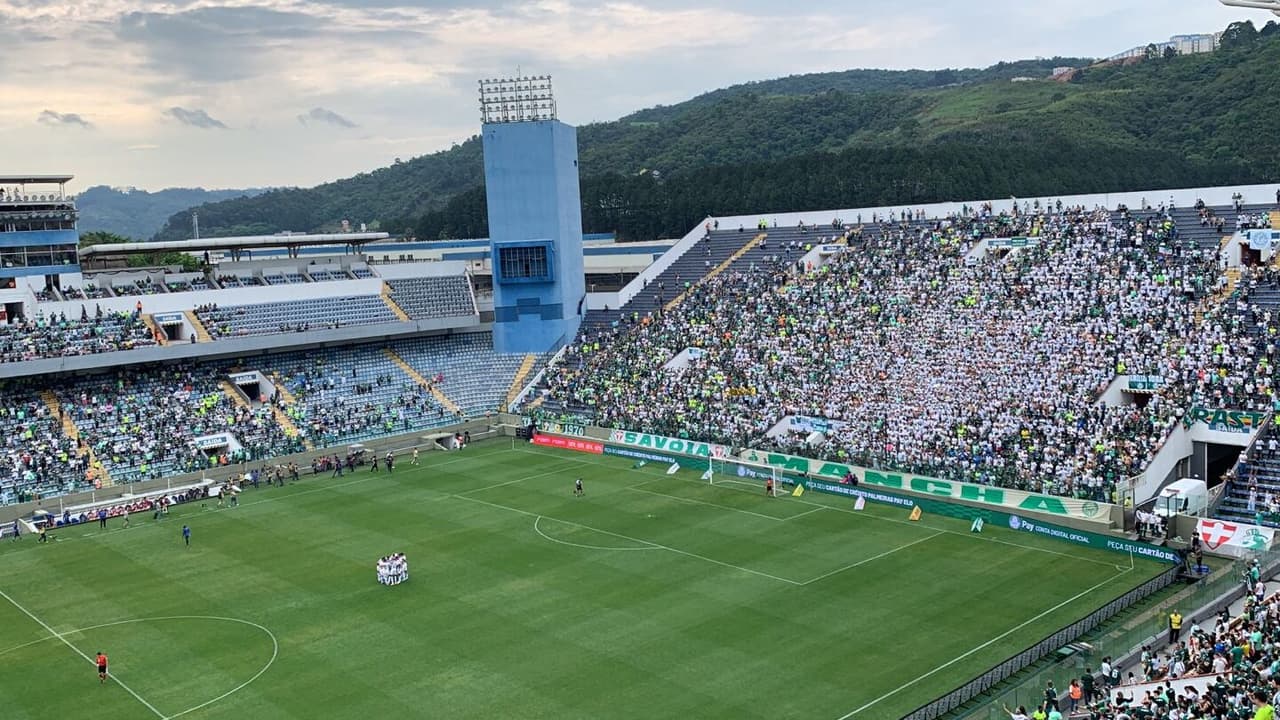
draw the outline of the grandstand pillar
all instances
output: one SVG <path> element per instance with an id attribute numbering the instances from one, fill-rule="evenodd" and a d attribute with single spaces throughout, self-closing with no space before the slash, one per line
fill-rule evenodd
<path id="1" fill-rule="evenodd" d="M 573 340 L 586 310 L 576 129 L 556 119 L 549 78 L 481 81 L 484 160 L 494 297 L 494 346 L 498 353 L 544 353 Z"/>

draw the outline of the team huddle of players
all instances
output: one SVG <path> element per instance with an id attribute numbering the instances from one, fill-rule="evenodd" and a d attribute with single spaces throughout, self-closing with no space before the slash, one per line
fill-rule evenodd
<path id="1" fill-rule="evenodd" d="M 377 575 L 379 584 L 388 585 L 397 585 L 408 580 L 408 566 L 406 556 L 400 552 L 379 559 L 377 566 Z"/>

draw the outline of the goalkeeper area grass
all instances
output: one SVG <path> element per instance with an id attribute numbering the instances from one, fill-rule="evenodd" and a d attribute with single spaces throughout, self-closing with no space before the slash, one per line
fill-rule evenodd
<path id="1" fill-rule="evenodd" d="M 424 453 L 418 468 L 401 459 L 392 475 L 363 468 L 340 479 L 323 475 L 281 488 L 246 489 L 237 508 L 217 509 L 214 501 L 181 505 L 162 521 L 137 513 L 127 529 L 115 518 L 105 532 L 92 523 L 56 532 L 56 539 L 41 546 L 32 535 L 0 546 L 0 703 L 6 720 L 67 717 L 228 719 L 321 718 L 898 718 L 1160 572 L 1155 562 L 1067 545 L 989 525 L 979 536 L 964 521 L 928 515 L 909 523 L 907 511 L 817 494 L 766 498 L 762 482 L 700 481 L 700 473 L 651 464 L 635 470 L 629 460 L 556 451 L 500 438 L 453 452 Z M 408 582 L 393 588 L 376 583 L 375 562 L 391 552 L 404 552 L 411 568 Z M 109 655 L 111 680 L 101 685 L 91 660 L 99 650 Z M 581 476 L 586 495 L 575 498 L 572 483 Z M 192 527 L 191 547 L 182 544 L 182 525 Z"/>

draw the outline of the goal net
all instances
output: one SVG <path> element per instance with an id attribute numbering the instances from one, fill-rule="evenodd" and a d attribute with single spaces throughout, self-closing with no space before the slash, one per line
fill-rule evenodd
<path id="1" fill-rule="evenodd" d="M 783 495 L 785 490 L 793 483 L 787 479 L 780 469 L 769 465 L 731 458 L 710 460 L 708 469 L 703 478 L 713 484 L 747 485 L 762 490 L 772 480 L 772 487 L 777 495 Z"/>

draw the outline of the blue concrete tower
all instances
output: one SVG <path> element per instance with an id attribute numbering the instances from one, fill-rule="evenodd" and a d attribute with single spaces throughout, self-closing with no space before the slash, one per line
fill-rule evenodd
<path id="1" fill-rule="evenodd" d="M 557 121 L 548 77 L 481 82 L 484 160 L 495 309 L 494 350 L 505 353 L 543 353 L 574 339 L 586 309 L 576 128 Z"/>

